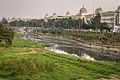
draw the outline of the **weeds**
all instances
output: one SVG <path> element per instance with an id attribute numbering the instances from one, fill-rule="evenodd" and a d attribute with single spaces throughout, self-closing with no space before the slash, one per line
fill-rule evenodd
<path id="1" fill-rule="evenodd" d="M 54 63 L 48 61 L 42 60 L 42 61 L 35 59 L 29 59 L 19 58 L 15 58 L 13 59 L 8 59 L 4 61 L 0 62 L 0 76 L 5 77 L 19 75 L 29 75 L 33 73 L 42 72 L 50 72 L 54 70 Z"/>

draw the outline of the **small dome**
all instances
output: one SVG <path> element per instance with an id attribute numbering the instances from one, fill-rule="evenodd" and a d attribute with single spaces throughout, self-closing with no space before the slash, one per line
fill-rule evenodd
<path id="1" fill-rule="evenodd" d="M 66 14 L 66 16 L 70 16 L 70 13 L 69 10 Z"/>
<path id="2" fill-rule="evenodd" d="M 101 13 L 102 12 L 102 8 L 100 7 L 95 10 L 96 15 L 97 13 Z"/>
<path id="3" fill-rule="evenodd" d="M 120 12 L 120 7 L 119 5 L 116 11 L 116 12 Z"/>
<path id="4" fill-rule="evenodd" d="M 46 14 L 45 13 L 45 17 L 48 17 L 50 15 Z"/>
<path id="5" fill-rule="evenodd" d="M 84 6 L 80 9 L 80 12 L 79 10 L 80 15 L 87 14 L 87 10 Z"/>
<path id="6" fill-rule="evenodd" d="M 53 16 L 56 16 L 58 14 L 54 13 L 53 12 Z"/>
<path id="7" fill-rule="evenodd" d="M 118 10 L 120 10 L 120 6 L 118 6 Z"/>

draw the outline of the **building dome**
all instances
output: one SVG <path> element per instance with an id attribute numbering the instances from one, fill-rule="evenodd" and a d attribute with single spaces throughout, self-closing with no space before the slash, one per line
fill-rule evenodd
<path id="1" fill-rule="evenodd" d="M 56 16 L 58 14 L 54 13 L 53 12 L 53 16 Z"/>
<path id="2" fill-rule="evenodd" d="M 100 7 L 95 10 L 95 14 L 100 13 L 102 12 L 102 8 Z"/>
<path id="3" fill-rule="evenodd" d="M 47 14 L 45 14 L 45 17 L 49 17 L 49 15 Z"/>
<path id="4" fill-rule="evenodd" d="M 118 6 L 118 10 L 120 10 L 120 6 Z"/>
<path id="5" fill-rule="evenodd" d="M 55 13 L 53 13 L 52 18 L 57 18 L 57 14 Z"/>
<path id="6" fill-rule="evenodd" d="M 70 12 L 69 11 L 64 15 L 66 16 L 70 16 Z"/>
<path id="7" fill-rule="evenodd" d="M 120 7 L 119 5 L 116 11 L 116 12 L 120 12 Z"/>
<path id="8" fill-rule="evenodd" d="M 83 6 L 80 10 L 79 12 L 81 16 L 82 15 L 87 14 L 87 9 Z"/>

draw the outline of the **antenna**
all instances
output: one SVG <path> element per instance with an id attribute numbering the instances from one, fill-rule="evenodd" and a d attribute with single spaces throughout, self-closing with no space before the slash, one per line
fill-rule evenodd
<path id="1" fill-rule="evenodd" d="M 94 0 L 93 1 L 93 18 L 94 16 Z"/>

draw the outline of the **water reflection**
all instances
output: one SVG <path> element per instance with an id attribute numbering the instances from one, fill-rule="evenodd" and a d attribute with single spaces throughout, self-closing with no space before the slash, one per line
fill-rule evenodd
<path id="1" fill-rule="evenodd" d="M 96 60 L 85 53 L 83 55 L 79 56 L 76 54 L 70 54 L 62 50 L 58 49 L 59 47 L 56 43 L 54 46 L 50 47 L 45 47 L 45 49 L 52 51 L 59 54 L 65 54 L 70 56 L 74 56 L 80 58 L 89 60 L 94 61 Z"/>

